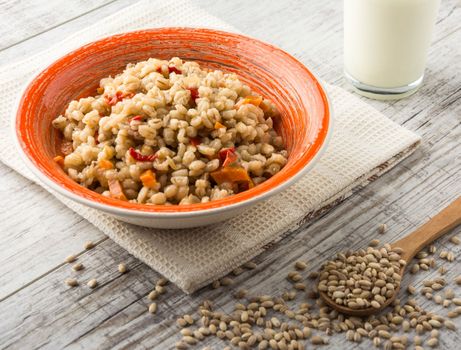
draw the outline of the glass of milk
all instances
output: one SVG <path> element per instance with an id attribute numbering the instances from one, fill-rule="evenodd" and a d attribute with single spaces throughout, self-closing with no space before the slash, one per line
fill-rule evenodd
<path id="1" fill-rule="evenodd" d="M 344 65 L 346 78 L 360 94 L 370 97 L 384 99 L 401 98 L 409 95 L 417 90 L 423 80 L 428 49 L 431 41 L 440 0 L 344 0 Z"/>

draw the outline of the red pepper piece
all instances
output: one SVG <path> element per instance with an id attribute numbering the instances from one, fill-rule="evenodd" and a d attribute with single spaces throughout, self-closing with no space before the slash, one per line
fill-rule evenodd
<path id="1" fill-rule="evenodd" d="M 219 157 L 222 162 L 225 161 L 226 158 L 228 153 L 231 152 L 231 153 L 235 153 L 235 147 L 230 147 L 232 148 L 225 148 L 221 149 L 218 153 Z"/>
<path id="2" fill-rule="evenodd" d="M 195 102 L 198 97 L 199 99 L 199 95 L 198 88 L 193 87 L 191 88 L 186 88 L 190 91 L 191 99 Z"/>
<path id="3" fill-rule="evenodd" d="M 128 93 L 126 94 L 120 91 L 117 91 L 115 95 L 116 96 L 111 97 L 107 96 L 104 96 L 105 101 L 111 106 L 113 106 L 124 99 L 125 98 L 132 98 L 134 95 L 134 93 Z"/>
<path id="4" fill-rule="evenodd" d="M 231 147 L 233 148 L 228 148 L 220 150 L 218 154 L 218 155 L 220 159 L 223 162 L 222 166 L 225 167 L 231 164 L 236 162 L 238 158 L 236 152 L 235 147 Z"/>
<path id="5" fill-rule="evenodd" d="M 196 147 L 197 146 L 201 143 L 201 139 L 197 137 L 190 137 L 190 143 L 194 146 Z"/>
<path id="6" fill-rule="evenodd" d="M 106 102 L 109 106 L 114 106 L 118 101 L 116 96 L 111 97 L 107 96 L 104 96 L 104 98 Z"/>
<path id="7" fill-rule="evenodd" d="M 142 120 L 143 116 L 141 115 L 135 115 L 137 116 L 132 116 L 134 117 L 130 118 L 130 121 L 138 121 Z"/>
<path id="8" fill-rule="evenodd" d="M 182 74 L 182 71 L 173 66 L 174 67 L 169 66 L 168 69 L 169 73 L 172 73 L 173 72 L 177 74 Z"/>
<path id="9" fill-rule="evenodd" d="M 168 72 L 171 73 L 173 72 L 177 74 L 182 74 L 182 71 L 173 66 L 168 66 Z M 161 73 L 162 73 L 162 68 L 161 66 L 156 69 L 156 72 Z"/>
<path id="10" fill-rule="evenodd" d="M 132 147 L 129 150 L 130 155 L 137 161 L 139 161 L 144 162 L 149 161 L 153 162 L 157 157 L 157 155 L 156 154 L 150 155 L 143 155 L 137 151 Z"/>

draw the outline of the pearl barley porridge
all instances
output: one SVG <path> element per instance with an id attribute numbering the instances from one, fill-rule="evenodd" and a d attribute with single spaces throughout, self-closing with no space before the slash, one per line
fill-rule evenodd
<path id="1" fill-rule="evenodd" d="M 274 131 L 273 120 L 279 115 L 273 103 L 256 94 L 239 80 L 237 75 L 202 69 L 196 62 L 187 62 L 175 57 L 168 61 L 151 58 L 145 61 L 130 65 L 119 75 L 102 79 L 96 95 L 71 101 L 64 114 L 57 117 L 52 125 L 63 133 L 61 152 L 55 159 L 74 181 L 105 196 L 137 203 L 158 204 L 191 204 L 220 199 L 251 188 L 276 174 L 287 163 L 287 152 L 283 146 L 282 138 Z"/>

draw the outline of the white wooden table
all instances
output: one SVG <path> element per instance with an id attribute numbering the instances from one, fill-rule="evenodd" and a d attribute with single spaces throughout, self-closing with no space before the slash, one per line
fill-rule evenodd
<path id="1" fill-rule="evenodd" d="M 229 311 L 234 301 L 229 295 L 236 287 L 215 290 L 205 288 L 192 296 L 186 296 L 173 286 L 168 287 L 168 294 L 159 303 L 159 312 L 155 317 L 146 312 L 146 297 L 159 275 L 129 255 L 89 223 L 65 207 L 42 189 L 0 163 L 0 349 L 52 349 L 71 348 L 100 349 L 143 348 L 168 349 L 179 337 L 174 320 L 180 315 L 193 312 L 201 300 L 209 297 L 218 307 Z M 375 236 L 378 223 L 386 223 L 390 230 L 380 238 L 385 241 L 392 241 L 410 232 L 428 219 L 461 193 L 461 9 L 459 0 L 443 0 L 437 23 L 435 40 L 430 51 L 426 80 L 419 92 L 407 99 L 393 102 L 367 101 L 390 118 L 423 136 L 423 145 L 415 154 L 388 173 L 309 226 L 286 238 L 256 259 L 260 267 L 236 277 L 237 285 L 262 293 L 273 294 L 288 286 L 284 278 L 294 260 L 301 258 L 312 261 L 310 268 L 315 271 L 324 259 L 343 248 L 358 248 Z M 342 8 L 339 1 L 309 0 L 263 2 L 242 0 L 200 0 L 195 3 L 250 35 L 274 43 L 298 57 L 327 81 L 347 88 L 342 80 Z M 89 24 L 130 4 L 130 0 L 58 1 L 0 1 L 0 65 L 36 52 Z M 62 262 L 68 254 L 79 253 L 86 268 L 83 272 L 87 278 L 97 277 L 101 285 L 94 291 L 66 288 L 63 283 L 71 268 Z M 344 335 L 331 336 L 329 348 L 369 348 L 371 342 L 365 341 L 358 345 L 344 341 Z M 442 348 L 459 348 L 460 331 L 441 337 Z M 453 263 L 444 263 L 449 270 L 445 276 L 448 281 L 461 273 L 458 257 Z M 404 279 L 418 286 L 422 279 L 437 275 L 435 270 Z M 447 236 L 436 244 L 458 254 L 461 248 L 450 243 Z M 116 271 L 116 265 L 123 260 L 130 266 L 130 272 L 120 276 Z M 96 248 L 85 252 L 82 243 L 90 239 L 99 243 Z M 443 308 L 425 300 L 424 307 L 445 314 Z M 224 346 L 211 337 L 208 342 L 218 349 Z M 457 326 L 461 328 L 461 319 L 456 319 Z M 456 287 L 456 291 L 461 295 L 461 287 Z"/>

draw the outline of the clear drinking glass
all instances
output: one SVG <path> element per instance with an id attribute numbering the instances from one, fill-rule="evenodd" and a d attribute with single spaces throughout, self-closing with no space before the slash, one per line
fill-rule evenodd
<path id="1" fill-rule="evenodd" d="M 423 80 L 428 49 L 431 41 L 440 0 L 344 0 L 344 72 L 346 79 L 350 82 L 357 92 L 368 97 L 385 99 L 394 98 L 400 98 L 410 95 L 418 89 Z"/>

